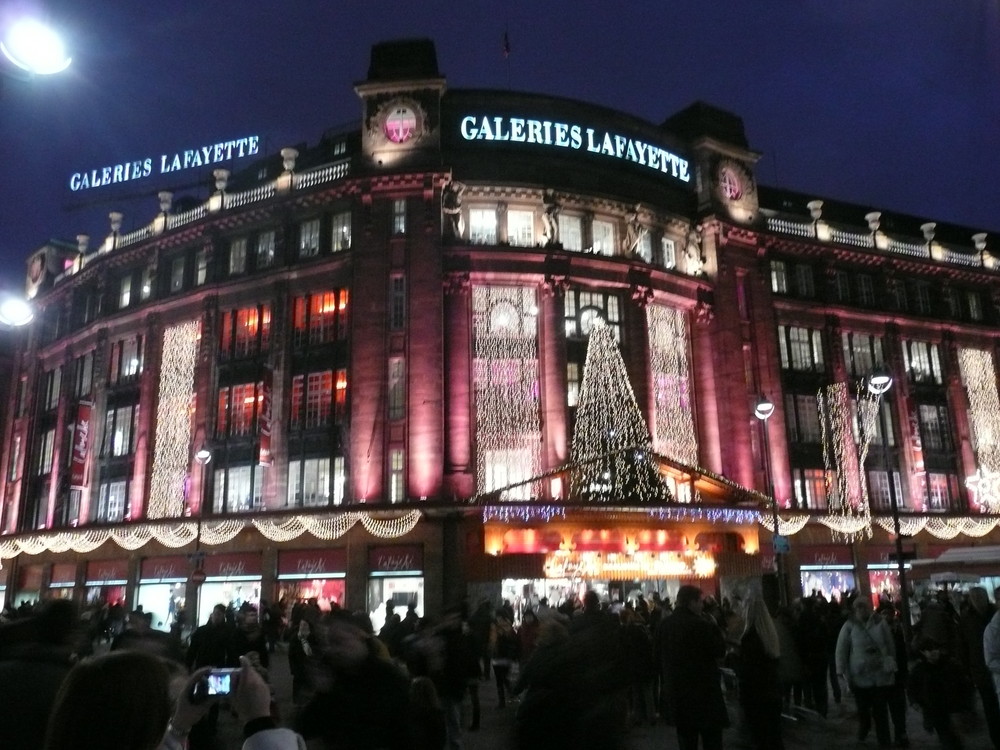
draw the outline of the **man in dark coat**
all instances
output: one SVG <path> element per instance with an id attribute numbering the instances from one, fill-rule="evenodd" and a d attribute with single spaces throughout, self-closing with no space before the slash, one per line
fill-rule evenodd
<path id="1" fill-rule="evenodd" d="M 719 662 L 726 652 L 722 632 L 715 623 L 702 616 L 702 593 L 696 586 L 684 585 L 678 591 L 674 613 L 662 621 L 658 636 L 663 682 L 663 702 L 666 719 L 677 727 L 680 750 L 698 750 L 700 737 L 703 750 L 722 750 L 722 730 L 730 725 L 720 683 Z"/>
<path id="2" fill-rule="evenodd" d="M 195 630 L 191 637 L 186 656 L 186 663 L 189 669 L 193 671 L 201 667 L 210 666 L 219 668 L 239 666 L 238 658 L 235 647 L 233 630 L 226 620 L 227 607 L 218 603 L 213 609 L 208 622 Z M 218 721 L 219 707 L 217 703 L 212 705 L 207 715 L 193 726 L 188 739 L 190 750 L 201 750 L 214 747 Z"/>

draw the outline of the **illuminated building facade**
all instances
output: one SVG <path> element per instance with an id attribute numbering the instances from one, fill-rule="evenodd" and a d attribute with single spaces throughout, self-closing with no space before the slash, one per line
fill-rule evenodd
<path id="1" fill-rule="evenodd" d="M 39 312 L 15 359 L 1 469 L 0 555 L 8 602 L 53 595 L 141 604 L 166 626 L 181 605 L 311 596 L 382 616 L 385 601 L 433 610 L 464 596 L 561 596 L 590 584 L 615 595 L 673 589 L 684 579 L 725 594 L 772 571 L 770 486 L 776 499 L 791 590 L 892 587 L 887 567 L 894 496 L 909 550 L 923 558 L 995 535 L 1000 469 L 1000 407 L 997 394 L 997 259 L 985 234 L 758 186 L 740 118 L 698 103 L 657 125 L 589 104 L 526 94 L 448 89 L 427 41 L 377 45 L 367 79 L 356 87 L 364 111 L 361 130 L 331 135 L 306 150 L 285 149 L 235 174 L 216 168 L 213 194 L 192 206 L 161 192 L 159 213 L 143 228 L 123 235 L 118 213 L 101 245 L 48 243 L 29 258 L 28 290 Z M 888 394 L 874 400 L 862 386 L 883 367 L 895 378 Z M 762 393 L 774 402 L 767 443 L 753 411 Z"/>

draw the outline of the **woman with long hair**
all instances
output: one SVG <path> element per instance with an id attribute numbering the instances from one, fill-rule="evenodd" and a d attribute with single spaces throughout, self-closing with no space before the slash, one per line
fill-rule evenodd
<path id="1" fill-rule="evenodd" d="M 775 624 L 763 600 L 758 597 L 752 597 L 747 601 L 746 622 L 740 645 L 740 656 L 738 673 L 741 704 L 746 724 L 755 746 L 761 750 L 784 750 L 781 734 L 781 695 L 778 670 L 780 651 L 779 638 Z"/>

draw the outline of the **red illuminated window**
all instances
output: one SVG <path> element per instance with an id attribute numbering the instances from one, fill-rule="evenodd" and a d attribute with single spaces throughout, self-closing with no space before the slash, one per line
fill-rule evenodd
<path id="1" fill-rule="evenodd" d="M 253 356 L 268 351 L 271 317 L 269 305 L 245 308 L 228 312 L 223 316 L 221 336 L 221 351 L 224 358 L 229 357 L 244 358 Z"/>
<path id="2" fill-rule="evenodd" d="M 329 343 L 346 337 L 347 327 L 347 290 L 338 290 L 313 294 L 295 298 L 293 313 L 293 340 L 296 347 L 300 348 L 306 345 L 317 345 Z"/>
<path id="3" fill-rule="evenodd" d="M 262 387 L 262 383 L 248 383 L 220 388 L 219 392 L 216 431 L 219 436 L 245 436 L 252 433 L 254 425 L 255 409 Z"/>
<path id="4" fill-rule="evenodd" d="M 347 373 L 346 369 L 338 369 L 336 372 L 335 417 L 337 422 L 343 421 L 346 411 L 346 402 L 348 382 L 347 381 Z"/>
<path id="5" fill-rule="evenodd" d="M 292 397 L 290 423 L 294 427 L 312 428 L 329 424 L 330 415 L 333 398 L 333 371 L 327 370 L 292 377 Z"/>

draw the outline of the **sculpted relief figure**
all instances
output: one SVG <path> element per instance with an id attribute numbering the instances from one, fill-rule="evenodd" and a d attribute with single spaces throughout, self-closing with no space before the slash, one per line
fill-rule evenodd
<path id="1" fill-rule="evenodd" d="M 696 228 L 692 228 L 688 233 L 684 254 L 686 259 L 687 273 L 691 275 L 701 275 L 704 270 L 704 259 L 702 255 L 701 240 L 700 231 Z"/>
<path id="2" fill-rule="evenodd" d="M 558 217 L 561 207 L 557 200 L 553 189 L 546 189 L 543 195 L 543 204 L 544 208 L 543 215 L 545 246 L 548 247 L 558 246 L 560 244 L 559 237 L 559 232 Z"/>
<path id="3" fill-rule="evenodd" d="M 462 239 L 464 232 L 464 221 L 462 215 L 462 195 L 466 188 L 464 184 L 451 179 L 443 188 L 442 199 L 442 210 L 444 217 L 444 236 L 453 239 Z"/>
<path id="4" fill-rule="evenodd" d="M 640 256 L 640 244 L 644 235 L 649 231 L 643 226 L 639 216 L 640 205 L 637 204 L 626 216 L 626 234 L 623 240 L 623 249 L 625 255 Z M 652 259 L 651 258 L 642 257 L 648 262 Z"/>

